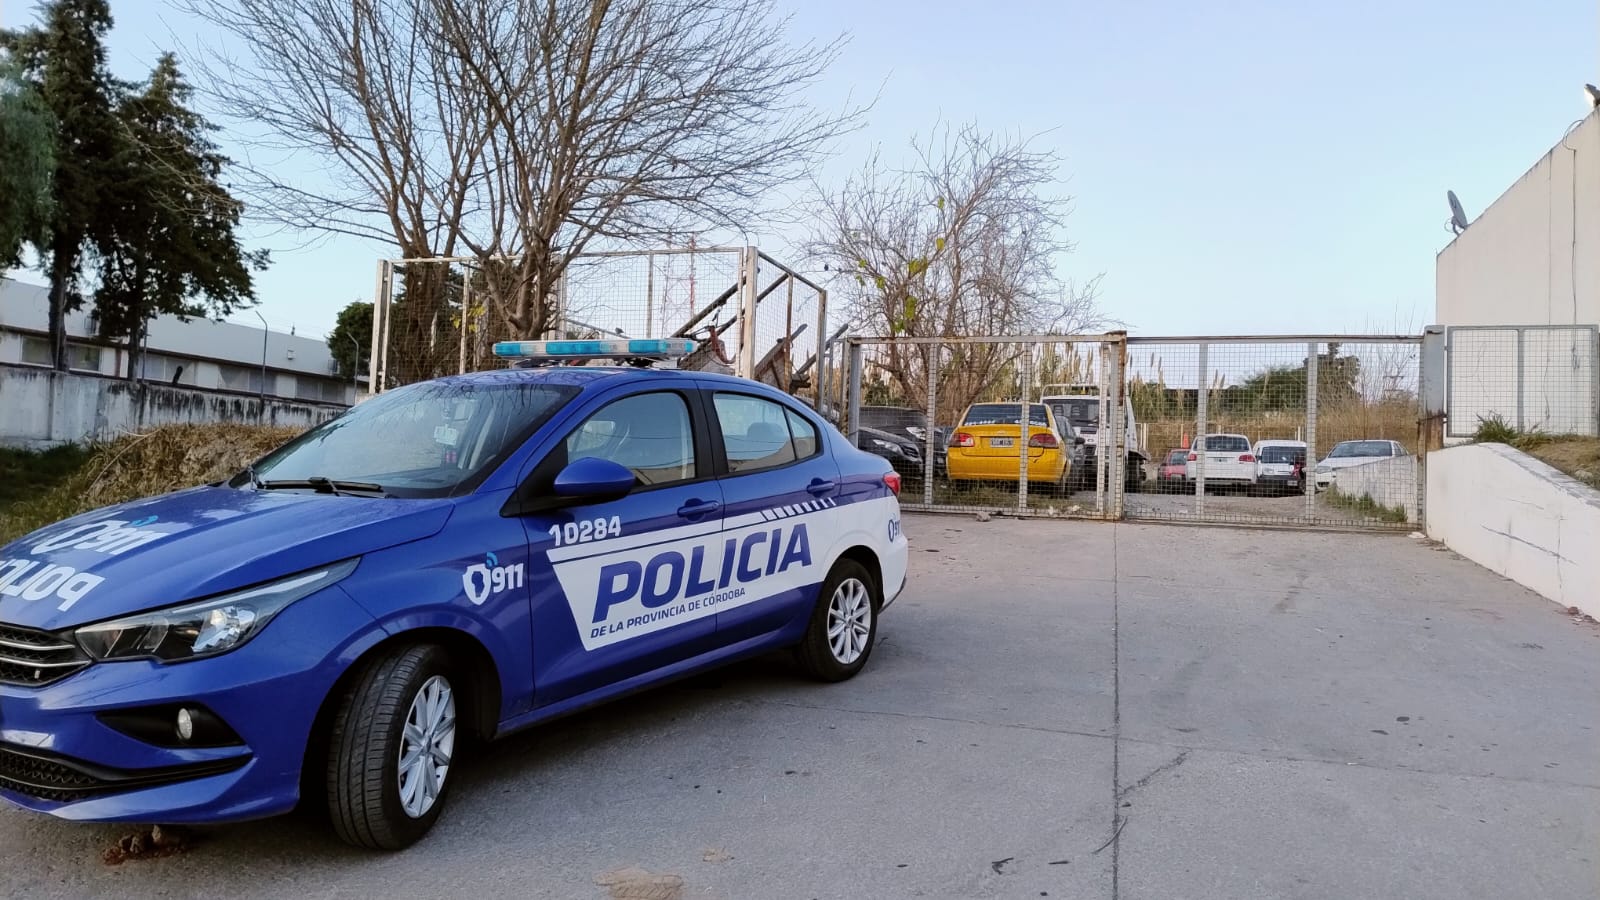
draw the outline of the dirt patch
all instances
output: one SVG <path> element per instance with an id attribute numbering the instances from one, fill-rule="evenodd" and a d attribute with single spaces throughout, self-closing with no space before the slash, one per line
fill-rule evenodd
<path id="1" fill-rule="evenodd" d="M 1530 448 L 1526 452 L 1551 466 L 1600 491 L 1600 438 L 1586 437 L 1562 437 L 1549 439 Z"/>
<path id="2" fill-rule="evenodd" d="M 0 513 L 0 543 L 85 511 L 227 478 L 299 433 L 293 429 L 227 424 L 165 426 L 125 437 L 93 449 L 77 470 L 41 493 L 7 505 Z"/>
<path id="3" fill-rule="evenodd" d="M 680 876 L 668 873 L 652 873 L 640 867 L 630 866 L 599 874 L 594 879 L 595 884 L 608 889 L 610 900 L 682 900 L 684 881 Z"/>
<path id="4" fill-rule="evenodd" d="M 158 825 L 141 829 L 123 836 L 102 854 L 102 861 L 109 866 L 115 866 L 131 860 L 150 859 L 165 857 L 186 851 L 192 846 L 192 835 L 185 829 L 171 826 L 163 827 Z"/>

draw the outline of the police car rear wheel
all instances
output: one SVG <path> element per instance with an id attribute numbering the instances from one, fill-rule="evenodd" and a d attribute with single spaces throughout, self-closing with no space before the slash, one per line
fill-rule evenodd
<path id="1" fill-rule="evenodd" d="M 435 645 L 402 647 L 368 665 L 346 692 L 330 736 L 326 787 L 334 831 L 347 842 L 372 849 L 399 850 L 419 840 L 439 817 L 450 783 L 457 743 L 458 700 L 445 651 Z"/>
<path id="2" fill-rule="evenodd" d="M 871 652 L 876 632 L 877 612 L 881 604 L 874 580 L 864 566 L 853 560 L 841 560 L 825 582 L 806 634 L 798 649 L 799 662 L 809 675 L 825 681 L 841 681 L 851 677 L 861 670 Z"/>

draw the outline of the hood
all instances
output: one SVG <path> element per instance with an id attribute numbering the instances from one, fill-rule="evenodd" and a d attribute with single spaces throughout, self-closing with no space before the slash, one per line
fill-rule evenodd
<path id="1" fill-rule="evenodd" d="M 882 440 L 902 447 L 907 446 L 920 448 L 920 444 L 908 436 L 866 426 L 859 426 L 857 430 L 862 438 Z"/>
<path id="2" fill-rule="evenodd" d="M 1339 469 L 1380 462 L 1390 459 L 1392 457 L 1338 457 L 1321 459 L 1317 461 L 1317 467 L 1325 466 L 1331 469 Z"/>
<path id="3" fill-rule="evenodd" d="M 0 548 L 0 623 L 52 630 L 170 605 L 266 581 L 313 567 L 431 536 L 441 530 L 457 502 L 445 499 L 411 500 L 201 487 L 93 511 L 47 527 Z"/>

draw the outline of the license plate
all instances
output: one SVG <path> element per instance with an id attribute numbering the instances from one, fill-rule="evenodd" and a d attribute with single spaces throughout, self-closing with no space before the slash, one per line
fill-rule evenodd
<path id="1" fill-rule="evenodd" d="M 1014 445 L 1013 439 L 1008 437 L 990 438 L 989 443 L 991 447 L 1000 448 L 1008 448 Z"/>
<path id="2" fill-rule="evenodd" d="M 1287 484 L 1292 487 L 1298 486 L 1300 482 L 1298 478 L 1289 478 Z"/>

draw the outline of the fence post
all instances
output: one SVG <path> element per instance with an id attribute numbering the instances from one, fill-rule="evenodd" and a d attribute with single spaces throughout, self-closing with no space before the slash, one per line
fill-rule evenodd
<path id="1" fill-rule="evenodd" d="M 934 452 L 942 452 L 942 448 L 936 451 L 937 424 L 937 405 L 936 400 L 938 367 L 942 354 L 942 346 L 938 344 L 927 345 L 928 351 L 925 361 L 927 378 L 926 429 L 925 433 L 923 497 L 923 503 L 929 506 L 933 504 L 933 491 L 936 468 Z"/>
<path id="2" fill-rule="evenodd" d="M 1419 360 L 1419 400 L 1421 416 L 1419 435 L 1419 454 L 1443 448 L 1446 407 L 1446 380 L 1447 358 L 1446 333 L 1442 326 L 1432 325 L 1424 328 Z"/>
<path id="3" fill-rule="evenodd" d="M 1120 520 L 1124 514 L 1126 486 L 1129 482 L 1131 461 L 1126 438 L 1127 427 L 1126 414 L 1126 344 L 1124 339 L 1118 339 L 1111 347 L 1112 370 L 1110 380 L 1113 411 L 1112 418 L 1116 428 L 1113 434 L 1113 457 L 1116 477 L 1110 486 L 1112 490 L 1111 518 Z M 1133 474 L 1135 481 L 1137 484 L 1137 474 Z"/>
<path id="4" fill-rule="evenodd" d="M 756 324 L 758 252 L 755 246 L 745 246 L 742 253 L 741 272 L 742 279 L 740 345 L 737 376 L 749 379 L 755 379 L 756 349 Z"/>
<path id="5" fill-rule="evenodd" d="M 1096 513 L 1102 517 L 1108 516 L 1111 507 L 1107 497 L 1109 455 L 1104 440 L 1106 432 L 1106 412 L 1103 400 L 1108 389 L 1111 348 L 1102 342 L 1099 346 L 1099 359 L 1096 368 L 1096 377 L 1098 413 L 1097 417 L 1095 443 L 1095 471 Z"/>
<path id="6" fill-rule="evenodd" d="M 1516 337 L 1516 428 L 1521 431 L 1525 429 L 1524 408 L 1525 382 L 1525 329 L 1518 326 L 1515 330 Z"/>
<path id="7" fill-rule="evenodd" d="M 1206 496 L 1206 457 L 1203 444 L 1204 436 L 1208 430 L 1209 381 L 1208 362 L 1208 352 L 1209 346 L 1205 341 L 1198 344 L 1198 368 L 1196 426 L 1195 434 L 1191 441 L 1191 454 L 1196 457 L 1195 499 L 1194 510 L 1196 517 L 1203 516 Z"/>
<path id="8" fill-rule="evenodd" d="M 1305 514 L 1308 520 L 1314 518 L 1317 488 L 1316 468 L 1317 462 L 1316 452 L 1317 442 L 1316 433 L 1318 407 L 1319 353 L 1319 342 L 1312 342 L 1307 345 L 1306 410 L 1306 463 L 1302 473 L 1302 480 L 1310 483 L 1304 484 Z"/>
<path id="9" fill-rule="evenodd" d="M 1023 344 L 1019 377 L 1020 415 L 1019 421 L 1018 458 L 1019 474 L 1017 494 L 1017 509 L 1024 512 L 1027 508 L 1028 492 L 1028 449 L 1031 432 L 1030 402 L 1031 398 L 1032 360 L 1031 346 Z"/>
<path id="10" fill-rule="evenodd" d="M 471 329 L 471 286 L 472 282 L 470 269 L 464 267 L 463 276 L 462 297 L 459 328 L 460 340 L 458 374 L 466 374 L 468 365 L 468 356 L 469 336 Z"/>
<path id="11" fill-rule="evenodd" d="M 862 383 L 863 351 L 861 344 L 853 337 L 848 344 L 847 400 L 847 433 L 851 446 L 859 448 L 859 429 L 858 422 L 860 415 Z"/>
<path id="12" fill-rule="evenodd" d="M 824 394 L 823 389 L 825 375 L 820 366 L 823 361 L 822 346 L 829 336 L 827 316 L 827 291 L 818 287 L 818 306 L 816 340 L 818 345 L 817 360 L 819 367 L 815 376 L 815 402 L 814 407 L 820 412 L 822 408 Z"/>
<path id="13" fill-rule="evenodd" d="M 387 351 L 389 323 L 391 264 L 388 260 L 379 260 L 378 265 L 373 310 L 373 330 L 371 352 L 369 359 L 369 394 L 381 393 L 386 374 Z"/>

